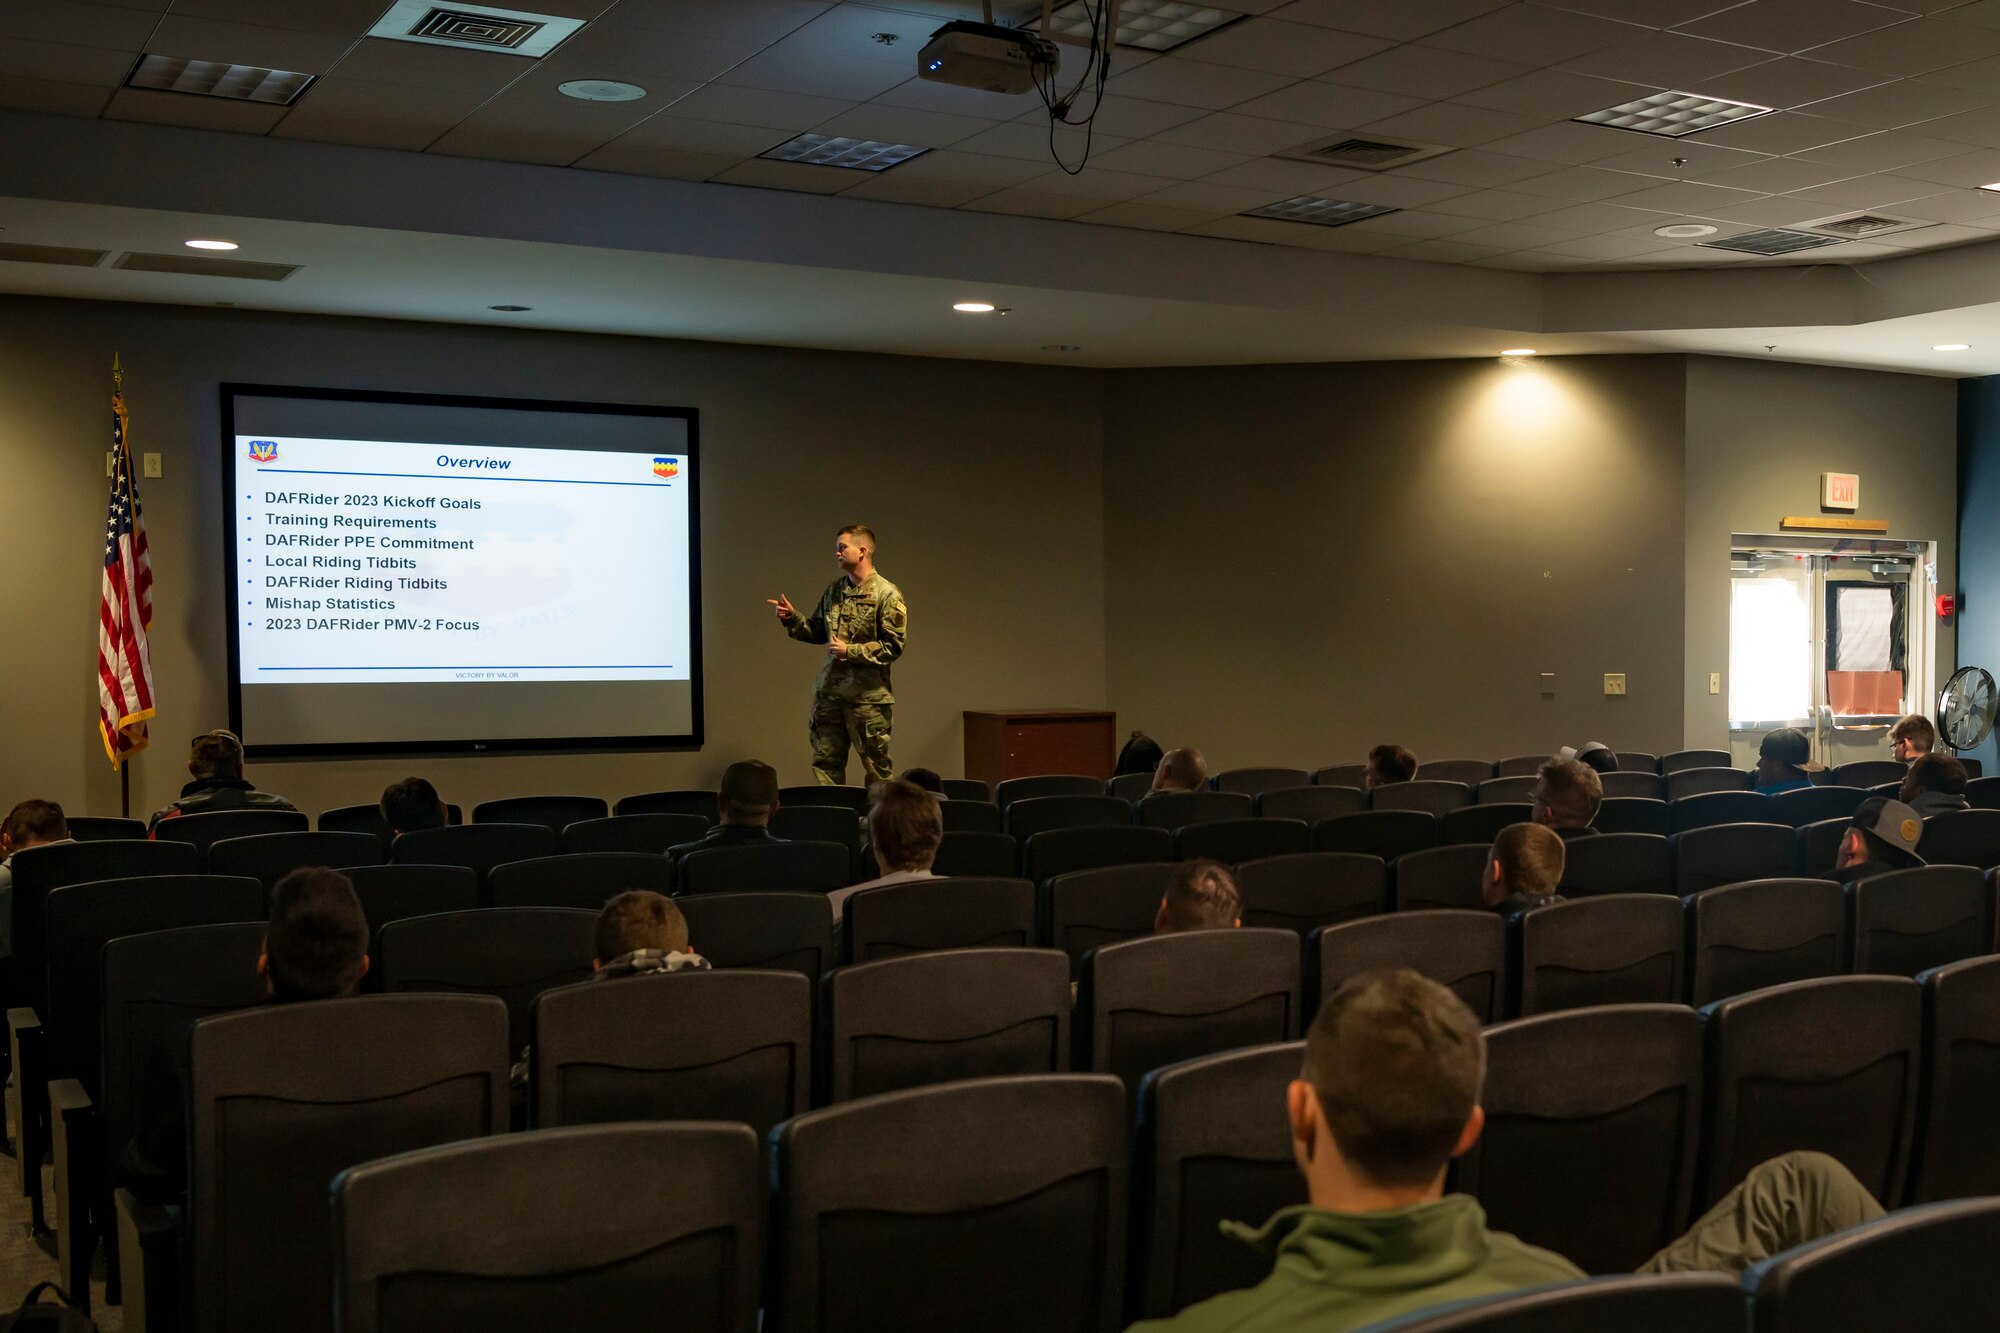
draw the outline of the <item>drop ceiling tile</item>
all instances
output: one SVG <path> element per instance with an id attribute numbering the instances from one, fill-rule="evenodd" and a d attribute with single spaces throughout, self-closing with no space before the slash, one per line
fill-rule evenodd
<path id="1" fill-rule="evenodd" d="M 1852 0 L 1750 0 L 1746 3 L 1680 26 L 1679 30 L 1693 35 L 1789 53 L 1849 38 L 1908 20 L 1907 12 Z"/>
<path id="2" fill-rule="evenodd" d="M 330 71 L 346 78 L 411 87 L 433 87 L 455 91 L 494 94 L 532 69 L 532 62 L 516 56 L 456 49 L 434 45 L 368 37 L 350 49 Z"/>
<path id="3" fill-rule="evenodd" d="M 1718 75 L 1771 60 L 1773 52 L 1669 32 L 1645 32 L 1632 40 L 1564 62 L 1562 68 L 1571 72 L 1639 83 L 1653 87 L 1698 91 L 1697 86 Z"/>
<path id="4" fill-rule="evenodd" d="M 184 58 L 318 74 L 327 71 L 353 43 L 351 38 L 241 23 L 183 17 L 170 13 L 162 17 L 144 48 L 149 52 Z M 513 56 L 523 73 L 532 66 L 528 60 Z"/>
<path id="5" fill-rule="evenodd" d="M 442 154 L 562 166 L 579 160 L 618 137 L 646 116 L 642 103 L 588 103 L 565 100 L 566 105 L 529 97 L 500 97 L 489 102 L 434 142 L 428 151 Z"/>
<path id="6" fill-rule="evenodd" d="M 842 112 L 811 126 L 812 131 L 819 134 L 939 148 L 953 145 L 973 136 L 997 127 L 995 122 L 979 118 L 955 116 L 871 102 Z"/>
<path id="7" fill-rule="evenodd" d="M 1073 174 L 1055 168 L 1024 183 L 1021 189 L 1051 195 L 1072 195 L 1096 200 L 1101 205 L 1147 195 L 1173 182 L 1165 178 L 1106 169 L 1099 166 L 1094 155 L 1091 162 L 1081 173 Z"/>
<path id="8" fill-rule="evenodd" d="M 666 76 L 680 81 L 708 81 L 757 54 L 760 48 L 754 44 L 667 33 L 659 30 L 606 21 L 591 23 L 538 63 L 533 79 L 553 85 L 568 80 L 589 78 L 626 80 L 644 85 L 648 76 Z"/>
<path id="9" fill-rule="evenodd" d="M 913 76 L 872 100 L 886 104 L 1001 121 L 1017 118 L 1025 108 L 1039 105 L 1039 99 L 1032 95 L 1010 96 L 937 83 Z"/>
<path id="10" fill-rule="evenodd" d="M 1937 6 L 1949 10 L 1952 21 L 2000 29 L 2000 0 L 1976 0 L 1976 3 Z"/>
<path id="11" fill-rule="evenodd" d="M 857 173 L 844 169 L 805 164 L 754 159 L 737 164 L 711 178 L 721 183 L 823 194 L 832 194 L 853 187 Z"/>
<path id="12" fill-rule="evenodd" d="M 1093 120 L 1097 133 L 1128 139 L 1147 138 L 1205 115 L 1200 109 L 1159 102 L 1145 101 L 1127 96 L 1106 97 Z M 1050 121 L 1049 113 L 1037 100 L 1033 110 L 1014 119 L 1046 129 Z"/>
<path id="13" fill-rule="evenodd" d="M 1995 218 L 1996 204 L 2000 204 L 2000 195 L 1976 190 L 1953 190 L 1928 196 L 1904 200 L 1897 203 L 1894 211 L 1900 214 L 1937 222 L 1949 222 L 1980 226 L 1985 229 L 2000 229 L 2000 221 Z"/>
<path id="14" fill-rule="evenodd" d="M 736 155 L 721 155 L 669 149 L 658 149 L 642 153 L 619 150 L 619 144 L 615 142 L 570 164 L 576 168 L 611 171 L 618 174 L 693 181 L 709 181 L 743 161 Z"/>
<path id="15" fill-rule="evenodd" d="M 1920 18 L 1878 31 L 1813 49 L 1812 58 L 1881 71 L 1892 76 L 1916 76 L 2000 53 L 2000 32 L 1951 20 L 1964 11 L 1953 11 L 1944 18 Z"/>
<path id="16" fill-rule="evenodd" d="M 843 99 L 822 98 L 710 83 L 675 101 L 668 110 L 674 116 L 787 131 L 794 135 L 855 105 Z"/>
<path id="17" fill-rule="evenodd" d="M 666 31 L 766 44 L 775 42 L 822 16 L 831 6 L 818 0 L 620 0 L 614 11 L 619 22 Z"/>
<path id="18" fill-rule="evenodd" d="M 268 133 L 286 113 L 286 107 L 183 94 L 120 87 L 102 112 L 105 119 L 139 121 L 192 128 L 224 130 L 260 134 Z"/>
<path id="19" fill-rule="evenodd" d="M 8 4 L 4 10 L 6 39 L 79 45 L 137 53 L 158 22 L 158 15 L 144 10 L 118 8 L 75 0 L 36 0 L 32 3 Z"/>
<path id="20" fill-rule="evenodd" d="M 1510 188 L 1517 192 L 1535 194 L 1554 199 L 1589 202 L 1634 192 L 1658 184 L 1658 177 L 1591 166 L 1578 166 L 1555 171 L 1513 183 Z"/>
<path id="21" fill-rule="evenodd" d="M 1978 89 L 1990 87 L 2000 80 L 2000 55 L 1995 55 L 1925 72 L 1925 77 L 1931 82 Z"/>
<path id="22" fill-rule="evenodd" d="M 729 164 L 757 156 L 785 141 L 788 133 L 763 127 L 734 125 L 661 114 L 641 121 L 579 163 L 595 169 L 650 174 L 648 164 L 665 155 L 697 155 L 726 158 Z"/>
<path id="23" fill-rule="evenodd" d="M 1743 68 L 1702 82 L 1701 94 L 1758 104 L 1781 109 L 1806 104 L 1887 82 L 1890 76 L 1871 71 L 1799 57 L 1786 57 Z"/>
<path id="24" fill-rule="evenodd" d="M 1355 228 L 1394 235 L 1407 241 L 1451 236 L 1488 225 L 1489 220 L 1418 209 L 1411 209 L 1361 220 L 1342 229 Z"/>
<path id="25" fill-rule="evenodd" d="M 1432 203 L 1431 208 L 1440 213 L 1453 214 L 1495 222 L 1512 221 L 1549 212 L 1557 205 L 1557 201 L 1541 196 L 1497 190 L 1483 190 Z"/>
<path id="26" fill-rule="evenodd" d="M 1618 170 L 1673 179 L 1690 179 L 1764 160 L 1764 155 L 1743 150 L 1626 132 L 1632 151 L 1595 161 L 1592 165 L 1601 169 Z"/>
<path id="27" fill-rule="evenodd" d="M 1090 165 L 1115 170 L 1176 179 L 1197 179 L 1251 160 L 1246 154 L 1219 152 L 1153 140 L 1140 142 L 1093 154 Z"/>
<path id="28" fill-rule="evenodd" d="M 2000 180 L 2000 150 L 1983 149 L 1975 151 L 1902 166 L 1899 170 L 1900 175 L 1906 178 L 1963 188 L 1974 188 Z"/>
<path id="29" fill-rule="evenodd" d="M 1513 0 L 1427 0 L 1423 3 L 1412 3 L 1408 0 L 1301 0 L 1272 12 L 1287 21 L 1320 24 L 1348 31 L 1401 40 L 1412 40 L 1501 8 Z"/>
<path id="30" fill-rule="evenodd" d="M 1313 225 L 1263 218 L 1252 218 L 1231 216 L 1216 219 L 1184 229 L 1186 233 L 1253 242 L 1262 244 L 1303 246 L 1323 232 L 1335 230 Z"/>
<path id="31" fill-rule="evenodd" d="M 1525 272 L 1549 273 L 1588 265 L 1591 261 L 1549 254 L 1531 250 L 1519 250 L 1472 262 L 1472 266 Z"/>
<path id="32" fill-rule="evenodd" d="M 1729 189 L 1695 182 L 1684 181 L 1658 186 L 1615 198 L 1615 202 L 1626 207 L 1654 209 L 1669 212 L 1682 212 L 1700 215 L 1712 213 L 1715 209 L 1752 201 L 1758 197 L 1755 192 Z"/>
<path id="33" fill-rule="evenodd" d="M 1630 101 L 1658 90 L 1650 86 L 1598 78 L 1547 68 L 1459 95 L 1455 100 L 1465 104 L 1555 120 L 1568 120 L 1585 113 Z"/>
<path id="34" fill-rule="evenodd" d="M 1180 208 L 1217 214 L 1235 214 L 1271 204 L 1289 196 L 1272 191 L 1205 181 L 1195 181 L 1174 185 L 1142 197 L 1140 202 L 1156 206 Z"/>
<path id="35" fill-rule="evenodd" d="M 873 99 L 912 79 L 911 66 L 857 58 L 835 58 L 801 48 L 789 48 L 780 42 L 719 76 L 717 81 L 728 84 L 858 101 Z"/>
<path id="36" fill-rule="evenodd" d="M 1042 163 L 1046 167 L 1053 165 L 1049 127 L 1011 121 L 967 138 L 952 146 L 969 153 L 1014 158 Z M 1073 164 L 1082 159 L 1086 145 L 1085 132 L 1073 127 L 1063 126 L 1057 128 L 1055 151 L 1063 161 Z M 1108 151 L 1123 146 L 1127 141 L 1116 137 L 1097 134 L 1089 141 L 1092 152 Z"/>
<path id="37" fill-rule="evenodd" d="M 1529 4 L 1520 4 L 1486 14 L 1428 37 L 1425 43 L 1538 67 L 1564 62 L 1630 40 L 1642 31 L 1632 25 L 1581 14 Z"/>
<path id="38" fill-rule="evenodd" d="M 1499 248 L 1467 244 L 1450 239 L 1434 239 L 1421 241 L 1380 252 L 1388 257 L 1432 262 L 1461 263 L 1505 253 Z"/>
<path id="39" fill-rule="evenodd" d="M 1839 166 L 1790 158 L 1767 158 L 1752 163 L 1696 173 L 1694 180 L 1763 193 L 1783 193 L 1808 189 L 1841 179 L 1854 174 Z"/>
<path id="40" fill-rule="evenodd" d="M 1536 0 L 1546 6 L 1656 28 L 1670 28 L 1743 2 L 1743 0 Z"/>
<path id="41" fill-rule="evenodd" d="M 1371 174 L 1338 187 L 1340 198 L 1400 208 L 1419 208 L 1469 193 L 1467 187 L 1455 184 L 1379 174 Z"/>
<path id="42" fill-rule="evenodd" d="M 1530 177 L 1546 174 L 1549 164 L 1539 160 L 1469 149 L 1429 158 L 1395 170 L 1395 174 L 1482 188 L 1500 187 Z"/>
<path id="43" fill-rule="evenodd" d="M 1372 254 L 1402 247 L 1412 243 L 1412 237 L 1380 232 L 1360 230 L 1358 223 L 1332 228 L 1321 227 L 1309 229 L 1318 234 L 1302 237 L 1298 242 L 1303 248 L 1340 253 Z"/>
<path id="44" fill-rule="evenodd" d="M 1473 147 L 1539 128 L 1537 118 L 1446 102 L 1439 102 L 1359 127 L 1370 133 L 1417 139 L 1424 142 L 1462 147 Z"/>
<path id="45" fill-rule="evenodd" d="M 122 84 L 138 59 L 137 53 L 81 45 L 21 40 L 0 40 L 0 79 L 29 78 L 101 88 L 115 88 Z"/>
<path id="46" fill-rule="evenodd" d="M 1897 170 L 1914 175 L 1909 169 L 1913 165 L 1961 155 L 1967 151 L 1965 145 L 1934 138 L 1908 130 L 1896 130 L 1865 135 L 1789 154 L 1807 160 L 1851 168 L 1851 174 L 1876 171 Z"/>
<path id="47" fill-rule="evenodd" d="M 1162 142 L 1260 157 L 1328 137 L 1321 127 L 1226 112 L 1211 114 L 1164 131 L 1154 138 Z"/>
<path id="48" fill-rule="evenodd" d="M 1348 87 L 1331 81 L 1303 81 L 1234 107 L 1237 113 L 1317 126 L 1330 130 L 1347 129 L 1423 106 L 1422 99 Z"/>
<path id="49" fill-rule="evenodd" d="M 77 116 L 95 117 L 102 113 L 113 94 L 112 88 L 18 76 L 0 77 L 0 107 L 16 110 L 38 111 Z"/>
<path id="50" fill-rule="evenodd" d="M 318 80 L 270 133 L 275 137 L 421 152 L 445 132 L 477 111 L 486 98 L 481 94 L 442 89 L 377 84 L 331 76 Z"/>
<path id="51" fill-rule="evenodd" d="M 1647 240 L 1606 235 L 1576 237 L 1535 248 L 1543 253 L 1596 260 L 1615 260 L 1677 248 L 1672 242 L 1664 242 L 1657 239 Z"/>
<path id="52" fill-rule="evenodd" d="M 865 177 L 862 181 L 842 192 L 842 197 L 874 199 L 879 201 L 939 207 L 958 207 L 991 192 L 987 186 L 935 178 L 904 176 L 898 168 L 879 173 L 849 173 Z"/>
<path id="53" fill-rule="evenodd" d="M 1292 81 L 1290 76 L 1210 64 L 1169 56 L 1110 79 L 1108 92 L 1187 106 L 1219 110 L 1275 91 Z"/>
<path id="54" fill-rule="evenodd" d="M 1433 46 L 1412 43 L 1397 46 L 1339 69 L 1337 78 L 1344 85 L 1435 100 L 1446 99 L 1530 72 L 1528 66 L 1514 62 L 1495 60 L 1485 56 Z"/>
<path id="55" fill-rule="evenodd" d="M 1186 59 L 1307 79 L 1385 50 L 1392 44 L 1387 40 L 1324 27 L 1254 16 L 1179 49 Z"/>
<path id="56" fill-rule="evenodd" d="M 1894 210 L 1894 206 L 1906 200 L 1920 199 L 1936 193 L 1936 183 L 1887 173 L 1877 173 L 1792 192 L 1788 196 L 1818 210 L 1813 217 L 1857 209 Z"/>
<path id="57" fill-rule="evenodd" d="M 1968 146 L 2000 147 L 2000 107 L 1985 107 L 1979 109 L 1933 120 L 1918 127 L 1924 135 L 1939 140 L 1964 143 Z"/>
<path id="58" fill-rule="evenodd" d="M 173 0 L 172 5 L 160 4 L 154 8 L 169 9 L 178 16 L 246 23 L 352 38 L 366 31 L 381 15 L 388 0 L 320 0 L 275 4 L 267 0 Z"/>
<path id="59" fill-rule="evenodd" d="M 1046 194 L 1020 187 L 995 192 L 961 206 L 967 210 L 1056 219 L 1074 218 L 1099 206 L 1098 202 L 1083 196 Z"/>
<path id="60" fill-rule="evenodd" d="M 1214 183 L 1270 192 L 1272 199 L 1305 195 L 1325 195 L 1346 183 L 1368 174 L 1343 168 L 1317 166 L 1306 163 L 1266 157 L 1255 159 L 1214 173 L 1204 179 Z M 1993 201 L 1993 211 L 2000 211 L 2000 196 Z"/>
<path id="61" fill-rule="evenodd" d="M 889 174 L 929 178 L 983 186 L 989 191 L 1010 187 L 1047 173 L 1047 162 L 977 154 L 954 149 L 930 152 L 900 164 Z"/>
<path id="62" fill-rule="evenodd" d="M 1993 231 L 1956 224 L 1942 224 L 1921 230 L 1876 237 L 1873 243 L 1906 250 L 1938 248 L 1976 242 L 1991 242 L 1996 239 Z"/>
<path id="63" fill-rule="evenodd" d="M 1825 215 L 1826 210 L 1808 201 L 1802 201 L 1793 196 L 1771 196 L 1707 210 L 1697 215 L 1702 218 L 1742 223 L 1754 228 L 1774 227 L 1779 228 L 1793 227 L 1805 220 Z"/>
<path id="64" fill-rule="evenodd" d="M 1582 204 L 1537 215 L 1533 220 L 1536 225 L 1581 234 L 1613 234 L 1638 228 L 1651 237 L 1651 229 L 1671 221 L 1679 215 L 1603 204 Z"/>
<path id="65" fill-rule="evenodd" d="M 1734 123 L 1701 133 L 1700 141 L 1708 146 L 1729 147 L 1770 154 L 1789 154 L 1854 137 L 1851 124 L 1790 112 L 1779 112 Z"/>
<path id="66" fill-rule="evenodd" d="M 1996 90 L 1974 90 L 1933 83 L 1918 79 L 1904 79 L 1817 102 L 1801 108 L 1812 114 L 1877 129 L 1895 129 L 1993 104 Z"/>
<path id="67" fill-rule="evenodd" d="M 1631 150 L 1626 132 L 1600 126 L 1564 122 L 1483 144 L 1485 151 L 1543 159 L 1551 162 L 1578 165 L 1593 162 Z"/>
<path id="68" fill-rule="evenodd" d="M 1143 203 L 1122 202 L 1081 215 L 1079 220 L 1102 224 L 1160 231 L 1177 231 L 1213 220 L 1219 215 L 1211 212 L 1165 207 Z"/>
<path id="69" fill-rule="evenodd" d="M 1534 246 L 1550 244 L 1572 239 L 1571 233 L 1526 222 L 1508 222 L 1461 233 L 1455 238 L 1465 243 L 1491 246 L 1505 249 L 1523 249 Z"/>

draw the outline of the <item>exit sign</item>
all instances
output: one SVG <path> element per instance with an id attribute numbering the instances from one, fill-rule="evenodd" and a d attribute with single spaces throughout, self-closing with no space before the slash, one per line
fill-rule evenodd
<path id="1" fill-rule="evenodd" d="M 1822 497 L 1821 504 L 1823 509 L 1854 511 L 1859 508 L 1859 474 L 1822 473 Z"/>

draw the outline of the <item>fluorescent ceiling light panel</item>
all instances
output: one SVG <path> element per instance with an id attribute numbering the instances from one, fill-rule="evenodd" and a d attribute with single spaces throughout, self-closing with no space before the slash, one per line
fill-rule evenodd
<path id="1" fill-rule="evenodd" d="M 1217 7 L 1164 0 L 1121 0 L 1115 45 L 1166 52 L 1227 26 L 1247 16 L 1241 12 Z M 1087 43 L 1092 39 L 1093 26 L 1089 8 L 1079 0 L 1072 0 L 1053 13 L 1047 35 Z"/>
<path id="2" fill-rule="evenodd" d="M 126 86 L 278 105 L 290 105 L 317 76 L 305 73 L 149 54 L 143 56 L 128 78 Z"/>
<path id="3" fill-rule="evenodd" d="M 1673 91 L 1665 91 L 1603 110 L 1575 117 L 1576 122 L 1601 125 L 1668 137 L 1680 137 L 1770 113 L 1774 109 L 1758 105 Z"/>
<path id="4" fill-rule="evenodd" d="M 765 159 L 874 172 L 883 171 L 930 151 L 927 147 L 845 137 L 835 137 L 806 133 L 758 155 Z"/>
<path id="5" fill-rule="evenodd" d="M 1843 238 L 1791 231 L 1783 229 L 1768 229 L 1741 234 L 1717 240 L 1698 242 L 1700 248 L 1712 248 L 1768 257 L 1845 243 Z"/>
<path id="6" fill-rule="evenodd" d="M 1365 203 L 1310 196 L 1297 196 L 1247 211 L 1241 216 L 1273 219 L 1327 226 L 1339 226 L 1400 211 L 1395 208 Z"/>
<path id="7" fill-rule="evenodd" d="M 434 3 L 430 0 L 397 0 L 369 30 L 368 36 L 539 58 L 547 54 L 585 25 L 586 20 L 471 4 Z"/>

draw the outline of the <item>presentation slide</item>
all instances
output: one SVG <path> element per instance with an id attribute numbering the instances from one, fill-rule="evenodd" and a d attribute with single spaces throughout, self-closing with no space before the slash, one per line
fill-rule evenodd
<path id="1" fill-rule="evenodd" d="M 698 523 L 692 411 L 233 387 L 225 397 L 230 574 L 232 714 L 251 755 L 580 748 L 699 743 Z"/>

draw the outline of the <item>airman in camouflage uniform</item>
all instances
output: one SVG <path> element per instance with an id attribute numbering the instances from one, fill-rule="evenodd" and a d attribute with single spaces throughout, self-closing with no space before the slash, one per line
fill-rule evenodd
<path id="1" fill-rule="evenodd" d="M 827 656 L 815 683 L 810 720 L 815 778 L 824 786 L 844 783 L 849 747 L 858 748 L 867 781 L 884 781 L 894 775 L 889 748 L 893 701 L 889 665 L 901 655 L 906 640 L 907 612 L 900 590 L 873 569 L 874 535 L 867 527 L 853 526 L 838 533 L 836 555 L 844 573 L 823 594 L 811 614 L 799 613 L 785 596 L 769 601 L 789 636 L 807 643 L 828 645 Z"/>

